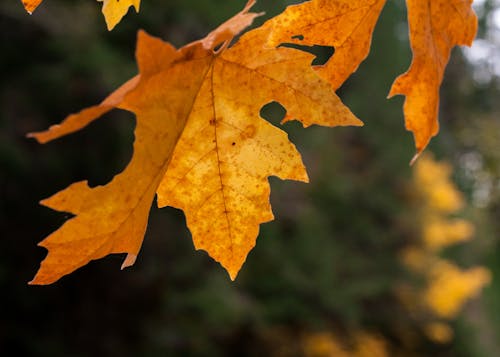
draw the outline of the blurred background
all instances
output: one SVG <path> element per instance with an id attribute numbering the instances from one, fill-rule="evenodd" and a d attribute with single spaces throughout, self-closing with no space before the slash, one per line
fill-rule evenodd
<path id="1" fill-rule="evenodd" d="M 91 185 L 104 184 L 125 167 L 132 154 L 134 119 L 132 114 L 115 110 L 80 132 L 42 146 L 24 136 L 29 132 L 41 130 L 60 121 L 68 114 L 97 103 L 136 72 L 134 57 L 136 31 L 139 27 L 178 46 L 200 38 L 244 6 L 245 0 L 192 0 L 176 1 L 142 0 L 140 14 L 131 11 L 113 32 L 107 32 L 99 4 L 91 0 L 46 0 L 31 17 L 25 13 L 19 0 L 7 0 L 0 3 L 0 310 L 0 356 L 312 356 L 316 357 L 373 356 L 500 356 L 500 100 L 500 1 L 475 1 L 475 8 L 480 18 L 479 38 L 471 50 L 454 50 L 441 91 L 440 133 L 414 167 L 407 165 L 414 152 L 412 135 L 405 131 L 402 110 L 403 98 L 385 99 L 393 81 L 411 62 L 404 1 L 388 0 L 376 28 L 370 56 L 338 92 L 345 102 L 365 123 L 364 128 L 302 128 L 294 121 L 283 126 L 301 151 L 311 179 L 310 185 L 271 178 L 271 199 L 276 220 L 261 226 L 259 240 L 235 282 L 231 282 L 223 269 L 202 251 L 195 251 L 181 210 L 152 208 L 144 244 L 135 266 L 120 272 L 123 256 L 115 255 L 93 262 L 50 286 L 27 286 L 47 252 L 35 245 L 71 216 L 40 206 L 37 202 L 79 180 L 88 179 Z M 270 16 L 282 11 L 289 1 L 261 1 L 256 9 Z M 263 108 L 262 115 L 276 125 L 285 112 L 276 102 Z"/>

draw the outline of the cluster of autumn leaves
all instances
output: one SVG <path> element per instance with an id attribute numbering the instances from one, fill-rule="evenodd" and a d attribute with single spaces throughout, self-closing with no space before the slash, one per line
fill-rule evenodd
<path id="1" fill-rule="evenodd" d="M 74 217 L 40 243 L 49 251 L 32 283 L 49 284 L 93 260 L 112 253 L 128 253 L 122 267 L 133 265 L 141 246 L 153 198 L 157 194 L 159 207 L 172 206 L 183 210 L 196 248 L 205 250 L 227 270 L 233 280 L 256 242 L 260 224 L 273 219 L 269 198 L 269 176 L 308 182 L 308 177 L 299 153 L 284 131 L 270 124 L 259 116 L 261 107 L 272 101 L 280 102 L 287 110 L 284 121 L 296 119 L 306 127 L 313 124 L 326 126 L 363 125 L 340 100 L 335 92 L 368 55 L 373 31 L 386 0 L 312 0 L 292 6 L 257 28 L 243 33 L 259 14 L 250 11 L 256 0 L 249 0 L 244 9 L 202 39 L 177 49 L 168 43 L 139 31 L 136 54 L 139 73 L 98 105 L 85 109 L 43 132 L 29 134 L 44 143 L 79 130 L 115 107 L 135 113 L 137 119 L 133 156 L 127 168 L 106 185 L 90 188 L 85 181 L 75 183 L 41 203 L 53 209 L 73 213 Z M 456 45 L 470 45 L 476 33 L 477 19 L 471 8 L 471 0 L 407 0 L 410 37 L 413 59 L 410 69 L 395 80 L 389 95 L 405 94 L 404 111 L 407 129 L 413 131 L 418 157 L 438 130 L 439 89 L 451 49 Z M 139 8 L 139 0 L 103 0 L 103 13 L 111 30 L 131 7 Z M 323 66 L 311 66 L 313 56 L 300 50 L 279 46 L 283 43 L 333 46 L 336 52 Z M 22 0 L 26 8 L 31 13 L 42 0 Z"/>
<path id="2" fill-rule="evenodd" d="M 412 323 L 408 325 L 394 324 L 393 339 L 387 338 L 387 331 L 351 327 L 345 330 L 337 330 L 331 327 L 323 327 L 319 329 L 305 329 L 295 334 L 285 329 L 272 332 L 290 345 L 293 345 L 299 355 L 310 357 L 370 357 L 407 356 L 408 350 L 401 352 L 401 344 L 413 349 L 421 334 L 437 344 L 446 344 L 452 340 L 454 333 L 451 321 L 458 316 L 468 300 L 478 295 L 484 286 L 491 281 L 491 272 L 485 267 L 477 266 L 464 269 L 442 256 L 445 249 L 472 240 L 474 235 L 474 226 L 468 220 L 456 217 L 464 207 L 464 198 L 451 179 L 451 166 L 445 162 L 436 161 L 431 154 L 424 154 L 413 167 L 413 179 L 409 187 L 419 207 L 413 219 L 418 222 L 419 233 L 411 245 L 407 245 L 400 253 L 400 259 L 402 264 L 415 279 L 402 279 L 394 285 L 394 293 Z"/>
<path id="3" fill-rule="evenodd" d="M 421 205 L 418 219 L 421 227 L 421 239 L 413 245 L 405 248 L 401 253 L 401 260 L 408 270 L 425 281 L 424 286 L 414 286 L 406 282 L 398 285 L 397 292 L 403 304 L 408 310 L 410 315 L 422 325 L 423 332 L 431 339 L 439 343 L 449 342 L 453 336 L 453 331 L 448 322 L 457 316 L 468 299 L 477 295 L 485 285 L 491 281 L 491 273 L 487 268 L 480 266 L 463 269 L 455 265 L 452 261 L 445 259 L 440 256 L 443 250 L 449 247 L 471 240 L 474 234 L 474 226 L 467 220 L 453 216 L 463 208 L 464 202 L 462 195 L 451 181 L 451 166 L 443 162 L 437 162 L 429 155 L 424 155 L 415 165 L 413 185 Z"/>
<path id="4" fill-rule="evenodd" d="M 304 356 L 309 357 L 389 357 L 388 343 L 380 336 L 375 334 L 362 331 L 358 332 L 347 338 L 348 344 L 344 336 L 340 337 L 329 331 L 320 331 L 307 334 L 301 339 L 302 350 Z"/>

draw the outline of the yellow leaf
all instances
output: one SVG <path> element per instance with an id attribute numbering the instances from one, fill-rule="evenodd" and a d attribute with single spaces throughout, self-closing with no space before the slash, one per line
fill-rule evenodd
<path id="1" fill-rule="evenodd" d="M 350 341 L 346 341 L 346 336 L 339 337 L 328 331 L 307 334 L 302 339 L 304 355 L 308 357 L 384 357 L 388 356 L 386 341 L 380 336 L 368 333 L 362 331 L 354 333 L 347 338 Z"/>
<path id="2" fill-rule="evenodd" d="M 340 357 L 350 357 L 350 353 L 338 340 L 332 333 L 328 332 L 317 332 L 308 335 L 303 338 L 303 343 L 304 355 L 307 357 L 329 357 L 333 356 Z"/>
<path id="3" fill-rule="evenodd" d="M 339 0 L 335 1 L 327 0 L 312 0 L 301 4 L 289 6 L 284 13 L 271 20 L 273 26 L 269 41 L 271 45 L 276 46 L 282 43 L 296 43 L 310 45 L 334 46 L 335 52 L 331 59 L 323 66 L 317 66 L 318 72 L 333 85 L 334 89 L 338 89 L 343 83 L 358 67 L 367 56 L 370 48 L 372 35 L 375 25 L 386 0 Z"/>
<path id="4" fill-rule="evenodd" d="M 386 341 L 380 336 L 364 332 L 360 332 L 356 337 L 356 350 L 352 357 L 387 357 L 388 355 L 387 349 L 388 350 Z"/>
<path id="5" fill-rule="evenodd" d="M 471 7 L 472 0 L 407 0 L 409 26 L 411 47 L 413 52 L 413 60 L 409 70 L 404 74 L 397 78 L 390 91 L 389 97 L 400 94 L 406 96 L 404 108 L 406 128 L 413 132 L 416 144 L 417 156 L 428 144 L 431 138 L 437 134 L 439 129 L 438 120 L 439 90 L 452 48 L 457 45 L 471 45 L 477 30 L 477 19 Z"/>
<path id="6" fill-rule="evenodd" d="M 451 318 L 456 316 L 467 300 L 477 295 L 485 285 L 491 281 L 491 275 L 490 271 L 483 267 L 476 267 L 463 271 L 454 265 L 446 261 L 441 261 L 433 266 L 430 275 L 430 280 L 429 285 L 424 295 L 424 300 L 428 307 L 439 316 L 445 318 Z"/>
<path id="7" fill-rule="evenodd" d="M 464 203 L 462 193 L 456 188 L 451 179 L 452 168 L 447 162 L 438 162 L 433 159 L 431 155 L 427 155 L 420 158 L 415 166 L 415 172 L 414 176 L 416 188 L 421 192 L 426 206 L 432 214 L 445 213 L 452 213 L 457 211 L 463 207 Z"/>
<path id="8" fill-rule="evenodd" d="M 247 13 L 254 1 L 250 1 L 244 10 L 203 39 L 192 43 L 176 51 L 173 46 L 139 32 L 137 56 L 139 77 L 109 97 L 106 105 L 96 106 L 101 111 L 113 106 L 134 112 L 137 117 L 133 158 L 126 169 L 105 186 L 89 188 L 85 182 L 77 183 L 41 203 L 58 210 L 70 212 L 76 215 L 41 243 L 49 252 L 34 280 L 33 284 L 48 284 L 95 259 L 111 253 L 128 253 L 124 266 L 132 265 L 142 243 L 149 208 L 157 190 L 159 207 L 170 205 L 184 210 L 196 247 L 205 250 L 226 268 L 230 276 L 234 279 L 256 239 L 260 223 L 273 219 L 269 201 L 269 176 L 306 181 L 307 177 L 300 155 L 285 133 L 258 116 L 262 106 L 272 101 L 279 101 L 288 109 L 286 120 L 297 118 L 306 126 L 313 124 L 329 125 L 361 125 L 360 121 L 341 103 L 329 84 L 320 79 L 309 66 L 312 56 L 300 51 L 284 48 L 275 49 L 265 48 L 269 29 L 265 26 L 245 34 L 233 47 L 228 47 L 234 36 L 251 23 L 256 14 Z M 80 115 L 42 133 L 33 134 L 36 138 L 50 140 L 83 127 L 97 116 Z"/>
<path id="9" fill-rule="evenodd" d="M 420 248 L 410 246 L 402 251 L 400 254 L 400 257 L 405 266 L 415 272 L 424 273 L 428 269 L 429 265 L 433 263 L 434 257 L 429 256 L 428 252 Z"/>
<path id="10" fill-rule="evenodd" d="M 128 11 L 131 6 L 134 6 L 136 12 L 139 12 L 140 0 L 96 0 L 103 2 L 102 12 L 105 18 L 108 30 L 111 30 L 118 24 Z"/>
<path id="11" fill-rule="evenodd" d="M 441 322 L 429 322 L 424 327 L 424 331 L 427 336 L 432 340 L 438 343 L 449 343 L 453 339 L 454 333 L 452 328 L 448 324 Z"/>
<path id="12" fill-rule="evenodd" d="M 438 250 L 451 245 L 469 240 L 472 236 L 474 232 L 474 226 L 468 221 L 461 219 L 448 220 L 440 218 L 435 218 L 428 222 L 424 222 L 423 233 L 423 241 L 429 250 Z"/>

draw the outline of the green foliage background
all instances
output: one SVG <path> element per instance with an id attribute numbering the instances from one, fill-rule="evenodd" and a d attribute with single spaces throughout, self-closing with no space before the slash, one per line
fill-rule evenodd
<path id="1" fill-rule="evenodd" d="M 81 132 L 43 146 L 25 138 L 25 133 L 43 129 L 72 113 L 97 102 L 136 72 L 133 55 L 136 29 L 142 28 L 179 46 L 203 36 L 242 7 L 245 1 L 209 0 L 169 1 L 143 0 L 140 15 L 130 13 L 111 34 L 106 31 L 99 4 L 89 0 L 46 0 L 32 17 L 25 14 L 19 1 L 13 0 L 0 4 L 0 230 L 2 238 L 0 252 L 0 356 L 299 356 L 303 353 L 299 340 L 304 333 L 329 330 L 342 336 L 361 329 L 384 335 L 395 356 L 500 356 L 500 288 L 496 278 L 500 274 L 499 195 L 495 186 L 486 205 L 469 205 L 465 215 L 477 225 L 476 239 L 447 253 L 462 266 L 485 264 L 493 271 L 494 281 L 481 298 L 469 304 L 455 325 L 457 336 L 451 344 L 439 345 L 426 339 L 393 294 L 396 282 L 411 279 L 398 263 L 397 252 L 419 239 L 418 204 L 411 190 L 409 159 L 414 155 L 411 135 L 403 129 L 402 98 L 385 100 L 394 77 L 405 71 L 411 61 L 403 1 L 388 1 L 376 30 L 370 57 L 341 89 L 341 97 L 365 123 L 365 128 L 303 129 L 295 122 L 284 126 L 303 154 L 312 181 L 309 185 L 272 179 L 272 202 L 277 220 L 262 226 L 257 245 L 234 284 L 222 269 L 203 252 L 195 252 L 181 211 L 153 208 L 142 251 L 134 267 L 120 272 L 121 256 L 111 256 L 91 264 L 47 287 L 27 286 L 46 252 L 35 245 L 71 216 L 39 206 L 36 202 L 79 180 L 88 179 L 91 185 L 104 184 L 125 167 L 132 152 L 134 117 L 126 112 L 111 113 Z M 498 79 L 480 84 L 473 81 L 472 70 L 459 52 L 455 50 L 442 91 L 441 134 L 430 146 L 437 156 L 456 164 L 456 182 L 472 199 L 481 173 L 490 175 L 496 183 L 500 177 Z M 285 7 L 286 1 L 261 1 L 257 8 L 273 15 Z M 263 115 L 277 125 L 282 109 L 272 104 L 263 110 Z M 482 166 L 471 174 L 463 160 L 469 154 L 481 157 Z M 412 337 L 411 343 L 400 338 L 402 330 Z M 483 21 L 480 35 L 486 34 L 487 24 Z"/>

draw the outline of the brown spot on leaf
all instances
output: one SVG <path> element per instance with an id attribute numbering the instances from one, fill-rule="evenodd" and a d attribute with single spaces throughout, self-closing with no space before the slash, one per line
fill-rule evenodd
<path id="1" fill-rule="evenodd" d="M 250 139 L 256 136 L 256 130 L 257 132 L 255 125 L 251 124 L 249 124 L 240 135 L 242 138 L 243 139 Z"/>

